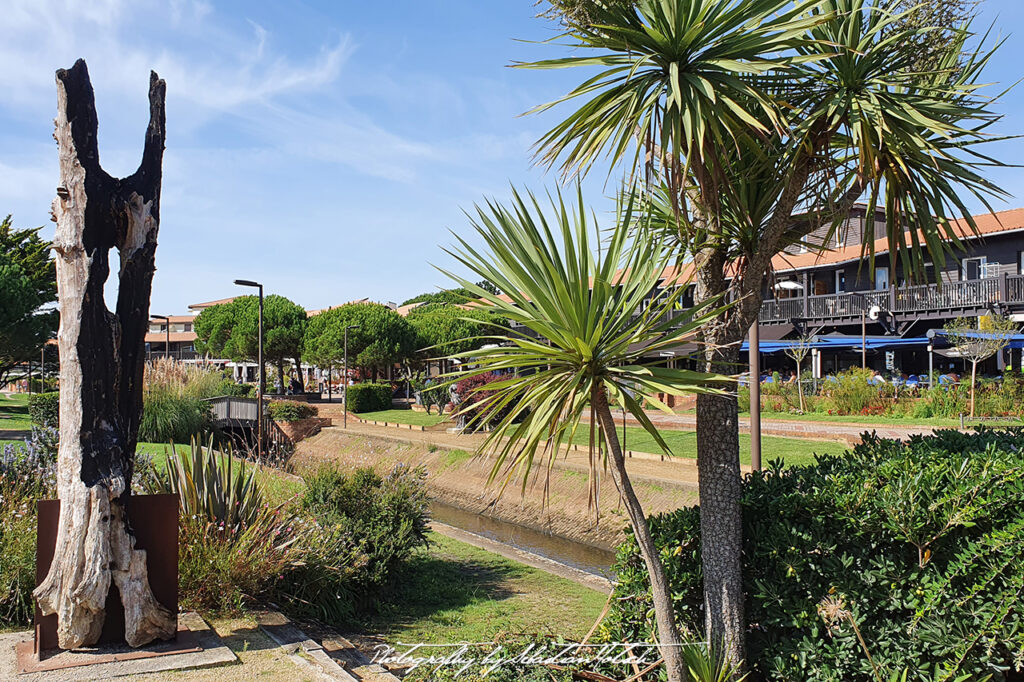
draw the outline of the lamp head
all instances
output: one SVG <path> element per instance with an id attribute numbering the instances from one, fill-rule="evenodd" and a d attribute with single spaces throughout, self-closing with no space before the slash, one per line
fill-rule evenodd
<path id="1" fill-rule="evenodd" d="M 240 286 L 255 287 L 259 288 L 263 286 L 261 284 L 251 280 L 236 279 L 233 283 Z"/>

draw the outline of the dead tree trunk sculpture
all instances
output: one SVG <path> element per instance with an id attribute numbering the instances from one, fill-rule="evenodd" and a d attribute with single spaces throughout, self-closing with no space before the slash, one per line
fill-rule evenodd
<path id="1" fill-rule="evenodd" d="M 141 417 L 144 350 L 158 229 L 161 168 L 165 134 L 165 82 L 151 72 L 149 91 L 150 115 L 142 161 L 135 174 L 119 180 L 100 168 L 94 95 L 85 62 L 79 59 L 71 69 L 57 71 L 58 107 L 55 136 L 59 152 L 60 182 L 53 208 L 60 315 L 60 433 L 57 489 L 61 504 L 55 555 L 48 575 L 34 593 L 43 614 L 58 613 L 58 645 L 68 650 L 97 642 L 105 619 L 104 607 L 111 585 L 116 586 L 124 607 L 126 640 L 133 647 L 175 635 L 177 616 L 155 600 L 149 584 L 145 551 L 135 548 L 135 539 L 124 507 L 130 493 L 138 428 Z M 115 312 L 107 310 L 103 288 L 109 274 L 109 252 L 114 247 L 119 251 L 119 286 Z"/>

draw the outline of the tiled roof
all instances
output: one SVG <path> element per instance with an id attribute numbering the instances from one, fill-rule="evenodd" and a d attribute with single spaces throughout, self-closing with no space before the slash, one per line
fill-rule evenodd
<path id="1" fill-rule="evenodd" d="M 778 254 L 773 259 L 773 266 L 776 272 L 783 272 L 832 265 L 861 260 L 863 256 L 863 246 L 859 242 L 841 248 L 795 254 L 789 253 Z M 977 227 L 977 233 L 973 231 L 965 220 L 954 221 L 953 225 L 956 232 L 962 239 L 972 239 L 989 235 L 1024 229 L 1024 208 L 1017 208 L 993 214 L 988 213 L 973 216 Z M 687 281 L 692 277 L 693 269 L 692 264 L 688 263 L 679 268 L 673 267 L 667 268 L 662 277 L 667 281 L 677 280 Z M 876 255 L 889 252 L 888 241 L 884 237 L 875 241 L 874 247 Z"/>
<path id="2" fill-rule="evenodd" d="M 812 251 L 800 254 L 781 254 L 772 259 L 776 271 L 795 270 L 862 260 L 863 245 L 858 243 L 822 252 Z M 1024 229 L 1024 207 L 994 213 L 988 213 L 973 216 L 977 228 L 975 232 L 967 222 L 961 219 L 954 221 L 953 226 L 958 236 L 963 239 L 971 239 L 1014 230 Z M 876 254 L 888 253 L 888 241 L 885 237 L 875 240 L 874 247 Z"/>
<path id="3" fill-rule="evenodd" d="M 231 303 L 236 297 L 227 298 L 211 301 L 199 303 L 191 304 L 188 306 L 190 310 L 203 309 L 217 305 Z"/>

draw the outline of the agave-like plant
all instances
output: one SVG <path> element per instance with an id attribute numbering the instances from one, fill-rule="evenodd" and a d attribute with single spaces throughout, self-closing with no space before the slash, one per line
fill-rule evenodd
<path id="1" fill-rule="evenodd" d="M 263 491 L 256 478 L 256 471 L 227 453 L 217 451 L 211 438 L 205 446 L 193 440 L 189 451 L 184 454 L 174 453 L 168 456 L 164 472 L 155 471 L 154 491 L 179 494 L 181 512 L 186 516 L 194 516 L 217 525 L 229 532 L 236 532 L 261 520 L 268 510 Z"/>
<path id="2" fill-rule="evenodd" d="M 460 237 L 458 247 L 448 251 L 479 280 L 490 282 L 500 293 L 495 294 L 462 277 L 447 273 L 513 326 L 488 337 L 484 348 L 453 355 L 469 368 L 459 378 L 494 372 L 508 378 L 486 384 L 486 397 L 468 395 L 463 411 L 479 423 L 494 425 L 481 450 L 495 457 L 490 479 L 503 476 L 506 484 L 519 475 L 524 488 L 532 468 L 545 460 L 549 472 L 560 450 L 587 420 L 590 437 L 591 499 L 596 495 L 596 469 L 603 464 L 609 469 L 621 496 L 651 579 L 660 642 L 671 681 L 686 678 L 669 587 L 641 505 L 633 490 L 612 417 L 612 405 L 626 409 L 667 453 L 669 448 L 645 412 L 645 404 L 668 410 L 656 394 L 723 393 L 733 380 L 725 376 L 666 367 L 660 353 L 692 342 L 694 331 L 718 311 L 707 304 L 682 312 L 679 300 L 685 286 L 669 287 L 666 294 L 654 296 L 673 253 L 660 242 L 647 236 L 651 231 L 633 229 L 639 217 L 634 196 L 626 193 L 608 240 L 602 241 L 577 186 L 575 201 L 567 205 L 561 193 L 551 197 L 547 212 L 533 194 L 525 196 L 514 190 L 511 207 L 490 201 L 470 218 L 477 236 L 487 247 L 482 252 Z"/>

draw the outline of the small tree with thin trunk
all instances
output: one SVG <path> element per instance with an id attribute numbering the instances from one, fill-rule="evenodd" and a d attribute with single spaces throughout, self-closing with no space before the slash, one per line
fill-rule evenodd
<path id="1" fill-rule="evenodd" d="M 491 477 L 521 478 L 523 487 L 539 457 L 552 461 L 579 430 L 584 414 L 589 420 L 592 501 L 598 492 L 596 472 L 603 458 L 618 489 L 650 577 L 658 634 L 669 681 L 686 680 L 685 650 L 675 618 L 671 591 L 642 508 L 632 486 L 612 415 L 613 406 L 627 410 L 667 453 L 667 445 L 644 411 L 645 403 L 672 412 L 657 399 L 657 394 L 720 393 L 732 382 L 727 377 L 658 365 L 659 352 L 685 343 L 709 316 L 707 306 L 699 306 L 684 317 L 675 317 L 682 288 L 645 308 L 643 304 L 655 288 L 672 254 L 662 243 L 648 238 L 628 239 L 633 223 L 632 201 L 626 204 L 611 235 L 596 258 L 592 251 L 600 242 L 578 195 L 568 208 L 559 194 L 547 216 L 533 196 L 525 199 L 516 193 L 511 208 L 491 203 L 477 211 L 474 242 L 481 241 L 487 250 L 478 249 L 460 238 L 460 248 L 450 253 L 476 276 L 493 282 L 501 296 L 453 275 L 454 279 L 490 305 L 492 312 L 522 326 L 494 331 L 486 346 L 455 355 L 472 369 L 457 376 L 465 378 L 493 372 L 509 378 L 486 384 L 487 394 L 462 396 L 461 413 L 472 415 L 469 424 L 494 424 L 482 449 L 495 457 Z"/>
<path id="2" fill-rule="evenodd" d="M 786 355 L 796 362 L 796 380 L 798 389 L 799 409 L 801 413 L 805 412 L 805 405 L 803 389 L 801 378 L 802 363 L 811 349 L 812 341 L 810 337 L 801 336 L 796 339 L 791 340 L 785 350 Z"/>
<path id="3" fill-rule="evenodd" d="M 944 335 L 952 347 L 956 349 L 961 358 L 971 361 L 970 408 L 970 417 L 975 417 L 975 405 L 977 368 L 979 363 L 1002 351 L 1009 343 L 1011 338 L 1018 330 L 1017 324 L 1005 316 L 994 315 L 979 318 L 961 317 L 946 324 L 943 329 Z"/>
<path id="4" fill-rule="evenodd" d="M 59 154 L 60 183 L 52 209 L 57 226 L 54 243 L 60 316 L 58 343 L 60 355 L 59 437 L 57 484 L 60 509 L 55 550 L 49 573 L 33 593 L 43 614 L 58 615 L 58 644 L 67 650 L 98 642 L 105 619 L 105 603 L 111 587 L 116 586 L 124 608 L 126 642 L 134 647 L 175 635 L 176 615 L 156 601 L 150 588 L 145 551 L 137 549 L 126 506 L 131 489 L 137 435 L 142 413 L 144 350 L 157 239 L 165 130 L 165 83 L 152 72 L 149 87 L 150 116 L 142 161 L 134 175 L 119 179 L 108 175 L 99 164 L 94 96 L 85 61 L 80 60 L 70 69 L 57 71 L 58 107 L 55 136 Z M 109 251 L 118 250 L 119 282 L 115 312 L 106 309 L 103 289 L 110 271 Z"/>

